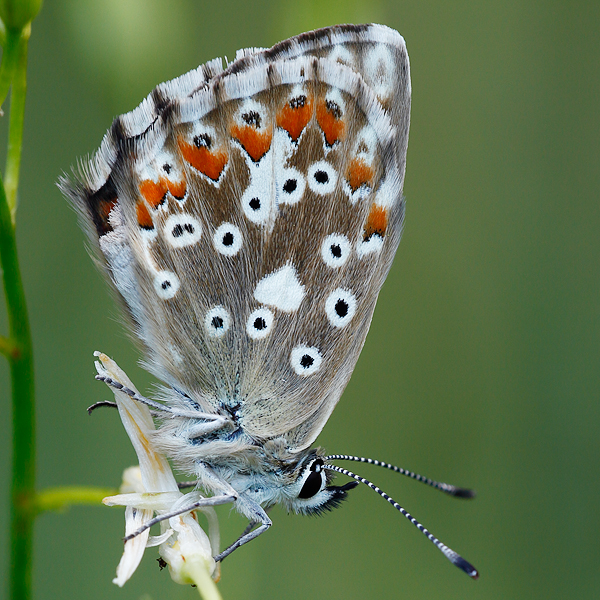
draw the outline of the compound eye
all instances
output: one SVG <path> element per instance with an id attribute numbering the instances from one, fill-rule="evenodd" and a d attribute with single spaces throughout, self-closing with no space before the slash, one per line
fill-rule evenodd
<path id="1" fill-rule="evenodd" d="M 299 498 L 306 499 L 311 498 L 317 494 L 320 490 L 323 482 L 322 469 L 321 470 L 322 462 L 321 460 L 315 460 L 310 467 L 310 472 L 303 485 L 298 496 Z"/>

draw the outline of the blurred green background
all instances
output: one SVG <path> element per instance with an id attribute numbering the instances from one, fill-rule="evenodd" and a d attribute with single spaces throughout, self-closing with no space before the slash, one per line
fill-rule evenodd
<path id="1" fill-rule="evenodd" d="M 33 25 L 18 228 L 19 249 L 32 322 L 37 364 L 39 485 L 83 484 L 115 486 L 135 456 L 115 413 L 108 410 L 87 416 L 86 406 L 111 397 L 106 387 L 94 381 L 93 350 L 103 350 L 116 359 L 142 390 L 152 379 L 137 366 L 138 355 L 119 322 L 118 311 L 84 248 L 84 237 L 54 181 L 81 156 L 96 149 L 113 116 L 133 109 L 154 86 L 216 56 L 233 56 L 237 47 L 266 46 L 308 29 L 343 22 L 381 22 L 398 29 L 406 39 L 412 66 L 413 104 L 406 184 L 407 222 L 397 258 L 380 298 L 369 337 L 352 380 L 318 442 L 332 452 L 355 453 L 390 461 L 439 479 L 478 489 L 478 499 L 465 503 L 370 466 L 355 469 L 385 489 L 444 541 L 481 569 L 478 583 L 451 566 L 415 528 L 365 486 L 357 488 L 343 508 L 320 519 L 301 518 L 273 509 L 273 529 L 225 561 L 220 588 L 225 600 L 330 598 L 525 599 L 598 598 L 600 585 L 599 512 L 600 406 L 600 201 L 600 2 L 551 1 L 459 2 L 435 1 L 224 1 L 213 4 L 197 0 L 48 0 Z M 123 511 L 99 507 L 76 507 L 64 514 L 45 514 L 36 522 L 34 598 L 193 599 L 197 591 L 174 584 L 156 565 L 156 550 L 149 550 L 133 579 L 121 591 L 110 582 L 122 550 Z M 10 437 L 9 380 L 5 361 L 0 361 L 0 504 L 0 582 L 6 579 Z M 223 544 L 234 540 L 246 523 L 224 506 L 220 510 Z M 6 331 L 5 305 L 0 305 L 0 331 Z"/>

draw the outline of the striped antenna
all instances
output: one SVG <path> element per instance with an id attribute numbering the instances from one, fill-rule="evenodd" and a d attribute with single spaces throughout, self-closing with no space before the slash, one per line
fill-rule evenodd
<path id="1" fill-rule="evenodd" d="M 435 481 L 431 479 L 418 474 L 388 463 L 369 458 L 346 455 L 336 454 L 323 457 L 325 461 L 334 460 L 345 460 L 365 463 L 385 468 L 425 484 L 455 497 L 469 499 L 474 498 L 476 494 L 474 490 L 459 487 L 449 484 Z"/>
<path id="2" fill-rule="evenodd" d="M 418 521 L 392 498 L 368 480 L 357 475 L 350 471 L 334 465 L 324 464 L 322 468 L 337 472 L 348 476 L 366 485 L 377 493 L 386 500 L 393 506 L 425 535 L 453 564 L 462 570 L 473 579 L 477 579 L 479 575 L 478 571 L 467 561 L 454 551 L 445 545 L 432 534 Z M 382 465 L 387 463 L 378 463 Z"/>

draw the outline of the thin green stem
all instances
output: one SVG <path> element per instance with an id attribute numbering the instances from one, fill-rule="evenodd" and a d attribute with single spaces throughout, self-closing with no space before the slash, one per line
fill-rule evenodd
<path id="1" fill-rule="evenodd" d="M 11 31 L 7 37 L 7 45 L 16 44 L 18 54 L 12 84 L 11 100 L 9 124 L 9 133 L 7 159 L 5 173 L 5 189 L 8 205 L 10 209 L 12 222 L 15 223 L 17 203 L 17 192 L 19 180 L 24 120 L 26 90 L 27 84 L 27 51 L 30 32 L 30 24 L 18 35 Z"/>
<path id="2" fill-rule="evenodd" d="M 209 573 L 209 566 L 207 561 L 197 556 L 187 558 L 183 570 L 185 574 L 197 587 L 200 597 L 204 600 L 223 600 L 216 585 Z"/>
<path id="3" fill-rule="evenodd" d="M 80 486 L 63 486 L 59 487 L 46 489 L 38 493 L 35 500 L 35 509 L 37 513 L 48 511 L 58 511 L 66 509 L 74 505 L 101 505 L 103 498 L 117 494 L 118 490 L 111 488 L 104 488 Z"/>
<path id="4" fill-rule="evenodd" d="M 0 181 L 0 258 L 4 275 L 4 286 L 9 322 L 10 336 L 19 352 L 13 352 L 9 357 L 12 391 L 12 412 L 13 428 L 12 451 L 11 512 L 10 534 L 11 538 L 10 597 L 17 600 L 30 598 L 33 520 L 32 500 L 34 496 L 35 476 L 35 429 L 33 355 L 28 316 L 18 262 L 15 233 L 4 189 Z"/>
<path id="5" fill-rule="evenodd" d="M 0 65 L 0 108 L 6 99 L 13 79 L 14 72 L 18 57 L 19 43 L 20 33 L 13 32 L 9 32 L 3 45 L 3 54 L 2 61 Z"/>
<path id="6" fill-rule="evenodd" d="M 12 204 L 10 204 L 3 184 L 0 178 L 0 257 L 9 323 L 9 339 L 15 348 L 8 357 L 11 375 L 12 395 L 12 419 L 13 423 L 10 533 L 9 597 L 15 600 L 28 600 L 31 596 L 32 552 L 35 486 L 35 416 L 33 354 L 28 314 L 19 267 L 14 222 L 14 213 L 20 158 L 26 84 L 26 67 L 27 35 L 7 34 L 6 44 L 18 44 L 18 53 L 12 86 L 9 141 L 8 162 L 11 170 Z"/>

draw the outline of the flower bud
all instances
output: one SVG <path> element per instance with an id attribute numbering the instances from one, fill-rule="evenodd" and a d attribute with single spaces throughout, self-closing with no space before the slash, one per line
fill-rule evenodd
<path id="1" fill-rule="evenodd" d="M 41 8 L 42 0 L 0 0 L 0 18 L 8 30 L 20 31 L 37 16 Z"/>

